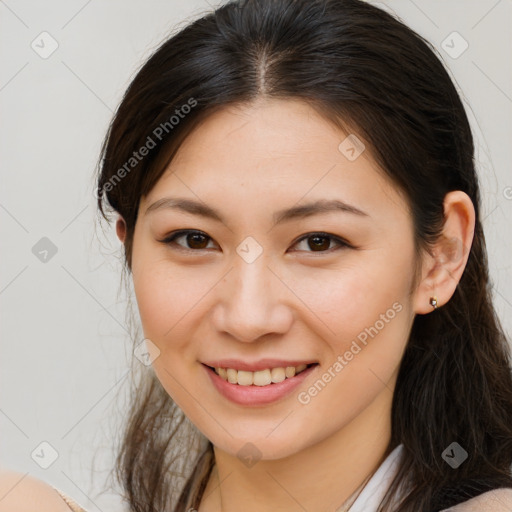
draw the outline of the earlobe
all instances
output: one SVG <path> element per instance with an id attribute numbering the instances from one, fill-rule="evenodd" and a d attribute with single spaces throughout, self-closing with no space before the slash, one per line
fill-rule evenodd
<path id="1" fill-rule="evenodd" d="M 453 191 L 446 195 L 444 201 L 444 223 L 442 232 L 438 240 L 432 249 L 432 253 L 425 259 L 423 277 L 416 291 L 414 305 L 415 312 L 419 314 L 428 314 L 447 303 L 452 297 L 465 269 L 473 240 L 475 223 L 475 212 L 473 204 L 468 195 L 461 191 Z"/>
<path id="2" fill-rule="evenodd" d="M 116 223 L 116 232 L 118 237 L 123 244 L 124 244 L 126 235 L 126 224 L 122 216 L 119 216 L 119 217 Z"/>

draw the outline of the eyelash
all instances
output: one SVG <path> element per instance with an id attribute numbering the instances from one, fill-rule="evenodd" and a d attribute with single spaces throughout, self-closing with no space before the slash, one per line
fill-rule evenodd
<path id="1" fill-rule="evenodd" d="M 208 239 L 213 240 L 206 233 L 196 230 L 178 230 L 170 234 L 159 242 L 186 252 L 197 252 L 209 249 L 193 249 L 182 247 L 174 241 L 189 234 L 197 234 L 202 235 Z M 295 241 L 293 245 L 295 245 L 309 238 L 317 237 L 329 239 L 335 242 L 339 245 L 338 249 L 349 248 L 355 248 L 353 246 L 343 239 L 337 236 L 323 232 L 312 232 L 304 235 L 302 237 Z M 317 253 L 329 253 L 333 252 L 333 248 L 323 251 L 306 251 L 304 252 Z"/>

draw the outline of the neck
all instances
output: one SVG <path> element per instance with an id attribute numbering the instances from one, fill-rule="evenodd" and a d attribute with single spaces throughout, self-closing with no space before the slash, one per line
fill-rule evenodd
<path id="1" fill-rule="evenodd" d="M 284 458 L 275 460 L 261 460 L 249 469 L 235 456 L 214 447 L 216 465 L 213 469 L 198 512 L 254 512 L 263 510 L 288 511 L 301 509 L 334 512 L 342 506 L 377 469 L 388 454 L 388 449 L 391 436 L 391 420 L 390 416 L 392 392 L 386 387 L 368 407 L 344 427 L 327 438 L 301 451 Z"/>

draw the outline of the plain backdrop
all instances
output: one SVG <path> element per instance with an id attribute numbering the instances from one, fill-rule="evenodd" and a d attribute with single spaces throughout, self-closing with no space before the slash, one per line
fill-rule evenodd
<path id="1" fill-rule="evenodd" d="M 2 0 L 0 4 L 0 109 L 0 158 L 1 174 L 0 211 L 1 272 L 0 277 L 1 343 L 0 372 L 0 466 L 36 476 L 66 491 L 90 511 L 122 511 L 121 501 L 113 490 L 104 490 L 113 461 L 113 441 L 123 406 L 117 395 L 126 386 L 131 347 L 125 316 L 125 297 L 120 293 L 121 246 L 113 231 L 98 230 L 93 189 L 95 168 L 100 145 L 113 112 L 137 69 L 167 35 L 215 5 L 205 0 L 54 0 L 40 1 Z M 406 23 L 434 44 L 450 71 L 464 100 L 476 139 L 476 159 L 481 179 L 486 233 L 496 307 L 509 336 L 512 331 L 511 251 L 512 179 L 510 168 L 512 101 L 512 0 L 391 0 L 379 6 L 396 12 Z"/>

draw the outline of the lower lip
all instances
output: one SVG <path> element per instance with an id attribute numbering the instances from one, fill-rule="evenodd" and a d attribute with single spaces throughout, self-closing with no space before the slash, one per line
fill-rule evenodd
<path id="1" fill-rule="evenodd" d="M 233 402 L 242 405 L 254 406 L 270 404 L 288 395 L 301 384 L 304 380 L 318 365 L 311 366 L 292 378 L 287 378 L 283 381 L 279 383 L 274 383 L 264 386 L 255 386 L 257 385 L 246 386 L 230 383 L 222 378 L 209 367 L 203 364 L 203 366 L 218 391 L 225 397 Z"/>

